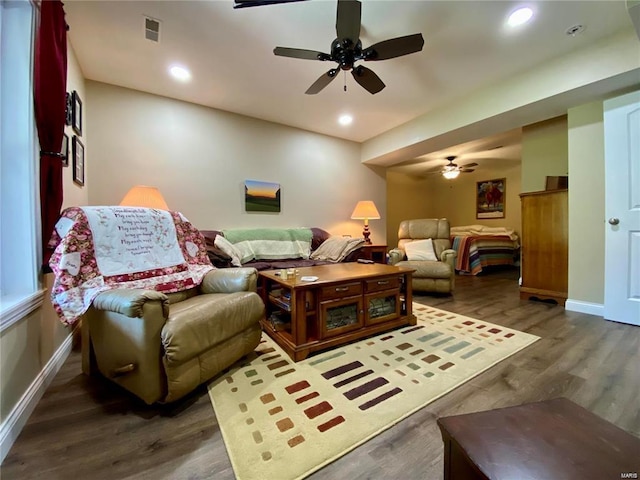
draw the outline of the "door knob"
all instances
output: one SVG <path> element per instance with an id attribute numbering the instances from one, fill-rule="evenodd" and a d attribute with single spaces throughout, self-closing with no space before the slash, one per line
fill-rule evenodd
<path id="1" fill-rule="evenodd" d="M 619 219 L 614 217 L 613 217 L 608 220 L 609 224 L 614 225 L 618 225 L 619 223 Z"/>

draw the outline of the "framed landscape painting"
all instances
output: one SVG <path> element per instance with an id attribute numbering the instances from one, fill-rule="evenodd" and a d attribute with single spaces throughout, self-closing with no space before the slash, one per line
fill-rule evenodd
<path id="1" fill-rule="evenodd" d="M 505 214 L 506 188 L 506 178 L 477 182 L 476 195 L 476 218 L 481 219 L 504 218 Z"/>
<path id="2" fill-rule="evenodd" d="M 279 184 L 275 183 L 251 180 L 245 180 L 245 210 L 248 212 L 264 212 L 279 213 L 281 210 L 281 188 Z"/>

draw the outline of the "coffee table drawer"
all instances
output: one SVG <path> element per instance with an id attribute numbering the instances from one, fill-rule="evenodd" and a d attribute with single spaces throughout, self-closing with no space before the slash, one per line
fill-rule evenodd
<path id="1" fill-rule="evenodd" d="M 348 283 L 327 287 L 323 287 L 321 294 L 322 300 L 328 300 L 341 298 L 358 295 L 362 293 L 362 282 L 352 283 Z"/>
<path id="2" fill-rule="evenodd" d="M 365 283 L 366 292 L 368 293 L 399 288 L 400 282 L 400 277 L 389 277 L 385 278 L 368 280 Z"/>

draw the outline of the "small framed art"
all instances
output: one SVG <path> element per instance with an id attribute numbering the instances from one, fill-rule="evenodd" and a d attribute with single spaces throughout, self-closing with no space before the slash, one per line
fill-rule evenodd
<path id="1" fill-rule="evenodd" d="M 281 191 L 280 184 L 275 183 L 251 180 L 245 180 L 245 210 L 248 212 L 264 212 L 279 213 L 281 210 Z"/>
<path id="2" fill-rule="evenodd" d="M 504 178 L 485 181 L 477 182 L 476 195 L 476 218 L 479 219 L 505 218 L 506 178 Z"/>
<path id="3" fill-rule="evenodd" d="M 72 99 L 73 95 L 68 92 L 66 92 L 65 97 L 66 104 L 65 105 L 65 125 L 70 126 L 72 125 L 73 105 Z"/>
<path id="4" fill-rule="evenodd" d="M 72 127 L 76 134 L 82 137 L 83 112 L 82 101 L 77 91 L 74 90 L 72 96 Z"/>
<path id="5" fill-rule="evenodd" d="M 69 137 L 65 134 L 63 134 L 62 148 L 61 149 L 60 156 L 62 163 L 63 167 L 68 167 L 69 165 Z"/>
<path id="6" fill-rule="evenodd" d="M 73 181 L 77 184 L 83 186 L 85 182 L 85 167 L 84 146 L 77 136 L 74 135 L 72 144 L 73 164 Z"/>

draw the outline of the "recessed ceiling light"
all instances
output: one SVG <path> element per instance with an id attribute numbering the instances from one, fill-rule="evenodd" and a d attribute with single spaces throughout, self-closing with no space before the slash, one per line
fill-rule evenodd
<path id="1" fill-rule="evenodd" d="M 533 14 L 532 8 L 524 7 L 513 12 L 509 17 L 507 23 L 509 26 L 513 27 L 521 25 L 527 22 L 532 18 Z"/>
<path id="2" fill-rule="evenodd" d="M 191 79 L 191 74 L 188 69 L 184 67 L 176 65 L 174 65 L 169 70 L 172 76 L 178 80 L 185 82 Z"/>
<path id="3" fill-rule="evenodd" d="M 346 126 L 351 124 L 353 120 L 353 117 L 349 115 L 346 114 L 339 117 L 338 121 L 341 125 Z"/>

